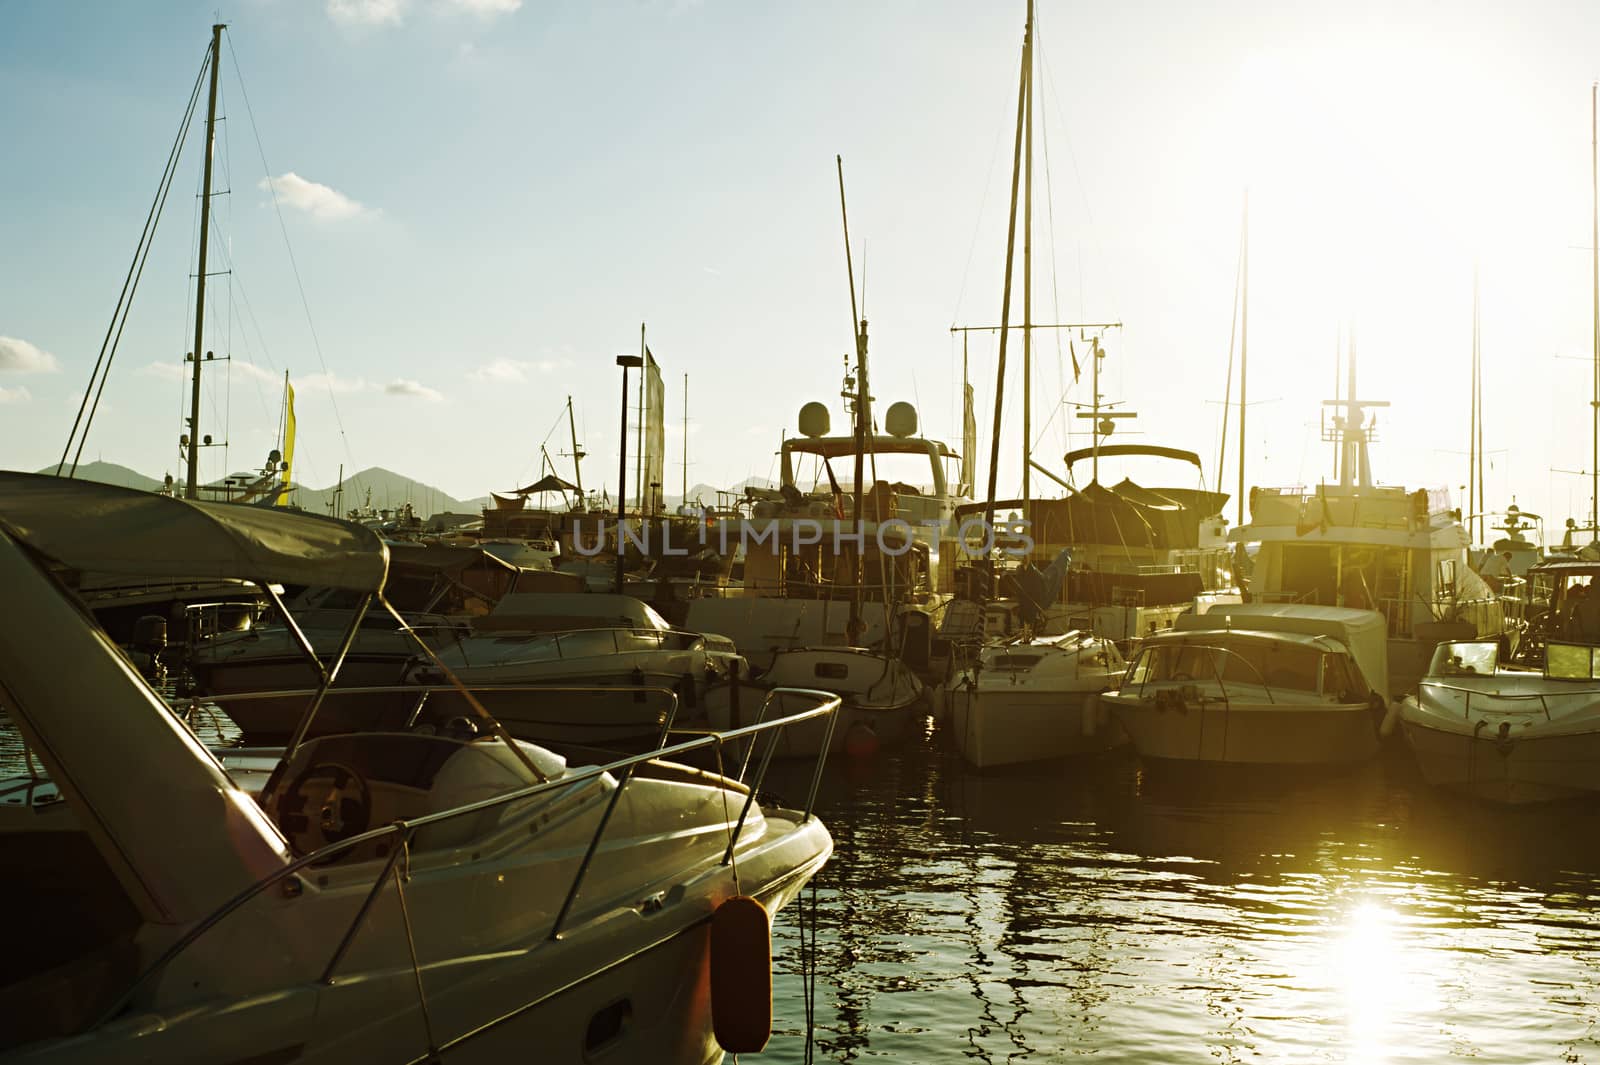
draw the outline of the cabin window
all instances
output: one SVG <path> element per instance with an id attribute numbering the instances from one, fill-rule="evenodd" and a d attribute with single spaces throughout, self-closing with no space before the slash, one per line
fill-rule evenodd
<path id="1" fill-rule="evenodd" d="M 998 670 L 1021 671 L 1029 670 L 1041 660 L 1042 655 L 1013 654 L 1001 654 L 994 657 L 990 668 Z"/>
<path id="2" fill-rule="evenodd" d="M 1346 702 L 1364 701 L 1368 695 L 1368 689 L 1358 667 L 1346 655 L 1329 653 L 1323 656 L 1323 669 L 1322 692 Z"/>
<path id="3" fill-rule="evenodd" d="M 1492 675 L 1498 666 L 1499 648 L 1498 643 L 1486 641 L 1439 643 L 1430 662 L 1429 673 L 1433 675 L 1450 676 L 1473 675 Z"/>
<path id="4" fill-rule="evenodd" d="M 1456 595 L 1456 559 L 1440 559 L 1437 564 L 1436 591 L 1435 600 L 1453 600 Z"/>
<path id="5" fill-rule="evenodd" d="M 1271 688 L 1314 692 L 1318 690 L 1318 677 L 1321 653 L 1315 649 L 1299 645 L 1287 645 L 1275 642 L 1252 640 L 1232 642 L 1221 656 L 1223 682 L 1262 685 Z"/>
<path id="6" fill-rule="evenodd" d="M 824 679 L 845 679 L 848 675 L 848 665 L 840 662 L 820 661 L 814 664 L 813 677 Z"/>
<path id="7" fill-rule="evenodd" d="M 1594 648 L 1587 646 L 1552 642 L 1547 645 L 1546 676 L 1556 679 L 1595 679 Z"/>

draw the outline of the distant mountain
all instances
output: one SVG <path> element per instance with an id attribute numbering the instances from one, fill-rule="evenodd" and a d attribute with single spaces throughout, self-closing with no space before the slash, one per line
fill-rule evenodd
<path id="1" fill-rule="evenodd" d="M 373 467 L 344 477 L 341 515 L 369 504 L 376 510 L 397 510 L 409 501 L 420 519 L 445 512 L 475 514 L 492 502 L 488 495 L 463 500 L 455 498 L 432 486 L 381 467 Z M 79 466 L 76 478 L 147 491 L 162 488 L 162 481 L 112 463 L 97 461 Z M 339 485 L 317 489 L 300 484 L 291 497 L 292 502 L 305 510 L 322 514 L 328 514 Z M 716 503 L 718 487 L 707 484 L 696 484 L 690 488 L 688 498 L 711 504 Z M 725 490 L 742 496 L 745 487 L 772 488 L 776 485 L 764 477 L 750 477 Z M 677 507 L 683 499 L 670 494 L 665 501 L 669 507 Z M 54 474 L 55 466 L 36 471 L 42 474 Z"/>
<path id="2" fill-rule="evenodd" d="M 407 502 L 411 503 L 419 517 L 426 518 L 436 513 L 445 512 L 476 514 L 491 501 L 488 496 L 465 500 L 459 500 L 430 485 L 383 468 L 373 467 L 344 478 L 342 513 L 363 506 L 369 500 L 375 509 L 397 509 Z M 154 491 L 163 487 L 163 482 L 122 466 L 102 461 L 96 461 L 78 466 L 75 478 L 145 491 Z M 338 485 L 320 489 L 298 486 L 290 499 L 297 505 L 314 513 L 327 514 Z M 56 467 L 50 466 L 35 472 L 53 476 Z"/>
<path id="3" fill-rule="evenodd" d="M 418 517 L 425 518 L 437 513 L 477 513 L 491 501 L 487 495 L 466 500 L 459 500 L 430 485 L 380 467 L 373 467 L 344 477 L 341 514 L 369 504 L 376 509 L 397 510 L 407 502 L 411 503 Z M 306 510 L 326 514 L 339 486 L 316 489 L 301 485 L 293 492 L 292 501 Z"/>
<path id="4" fill-rule="evenodd" d="M 158 479 L 149 478 L 131 469 L 112 463 L 101 461 L 96 461 L 79 465 L 75 474 L 76 479 L 91 481 L 146 491 L 154 491 L 162 487 L 163 482 Z M 53 465 L 34 472 L 46 475 L 54 475 L 57 468 Z"/>

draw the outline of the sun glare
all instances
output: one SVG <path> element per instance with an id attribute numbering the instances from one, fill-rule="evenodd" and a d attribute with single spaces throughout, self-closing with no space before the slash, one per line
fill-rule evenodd
<path id="1" fill-rule="evenodd" d="M 1349 1060 L 1359 1062 L 1382 1062 L 1392 1054 L 1402 1018 L 1428 1010 L 1428 990 L 1415 972 L 1408 971 L 1402 923 L 1394 912 L 1379 904 L 1365 901 L 1350 911 L 1331 949 L 1331 981 L 1346 1007 Z"/>

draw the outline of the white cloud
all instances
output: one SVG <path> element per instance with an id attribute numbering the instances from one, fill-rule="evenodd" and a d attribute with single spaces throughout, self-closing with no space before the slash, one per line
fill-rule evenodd
<path id="1" fill-rule="evenodd" d="M 31 399 L 31 395 L 25 387 L 19 386 L 14 388 L 0 387 L 0 405 L 26 402 Z"/>
<path id="2" fill-rule="evenodd" d="M 291 207 L 304 211 L 319 219 L 340 220 L 358 216 L 369 212 L 363 205 L 326 185 L 304 179 L 292 171 L 276 178 L 262 178 L 257 187 L 274 191 L 279 199 Z"/>
<path id="3" fill-rule="evenodd" d="M 438 402 L 444 398 L 441 392 L 410 379 L 397 379 L 384 387 L 385 393 L 391 395 L 416 397 L 431 402 Z"/>
<path id="4" fill-rule="evenodd" d="M 521 8 L 523 0 L 443 0 L 442 7 L 449 10 L 468 13 L 481 17 L 491 17 L 497 15 L 513 13 Z"/>
<path id="5" fill-rule="evenodd" d="M 297 395 L 308 395 L 313 393 L 330 392 L 337 394 L 360 392 L 368 388 L 367 382 L 363 378 L 346 379 L 332 373 L 318 373 L 291 382 L 296 386 Z"/>
<path id="6" fill-rule="evenodd" d="M 148 364 L 137 371 L 138 375 L 153 377 L 165 380 L 172 381 L 183 379 L 188 376 L 186 369 L 177 363 L 166 361 L 157 361 Z"/>
<path id="7" fill-rule="evenodd" d="M 36 373 L 43 372 L 54 372 L 60 368 L 55 356 L 24 340 L 4 336 L 0 336 L 0 372 Z"/>
<path id="8" fill-rule="evenodd" d="M 571 365 L 568 359 L 520 360 L 504 358 L 497 358 L 472 372 L 471 376 L 474 380 L 507 383 L 519 383 L 527 381 L 530 373 L 547 373 Z"/>
<path id="9" fill-rule="evenodd" d="M 245 359 L 240 358 L 232 361 L 232 368 L 244 377 L 261 381 L 277 382 L 281 380 L 280 375 L 271 372 Z"/>
<path id="10" fill-rule="evenodd" d="M 347 25 L 376 26 L 390 24 L 398 25 L 402 20 L 404 0 L 327 0 L 326 12 L 333 21 Z"/>

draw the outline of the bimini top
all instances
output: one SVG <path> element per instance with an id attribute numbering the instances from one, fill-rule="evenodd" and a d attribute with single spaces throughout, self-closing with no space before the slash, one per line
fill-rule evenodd
<path id="1" fill-rule="evenodd" d="M 0 471 L 0 529 L 41 555 L 70 570 L 157 578 L 265 580 L 370 591 L 382 589 L 388 570 L 388 551 L 376 533 L 360 525 L 307 513 L 246 505 L 185 500 L 112 485 L 33 474 Z"/>

